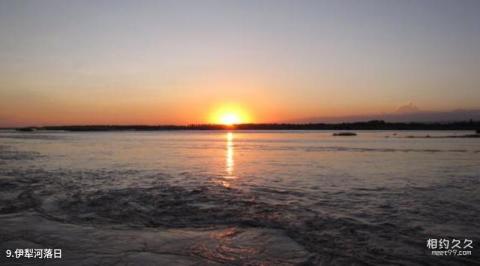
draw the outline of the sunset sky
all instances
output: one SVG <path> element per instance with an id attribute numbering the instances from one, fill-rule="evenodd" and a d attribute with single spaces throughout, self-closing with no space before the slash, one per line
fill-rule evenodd
<path id="1" fill-rule="evenodd" d="M 480 1 L 472 0 L 369 1 L 365 0 L 305 1 L 82 1 L 0 1 L 0 126 L 71 124 L 180 124 L 216 122 L 223 109 L 233 109 L 241 113 L 247 122 L 277 122 L 321 116 L 340 116 L 394 112 L 400 106 L 413 103 L 423 110 L 480 109 Z"/>

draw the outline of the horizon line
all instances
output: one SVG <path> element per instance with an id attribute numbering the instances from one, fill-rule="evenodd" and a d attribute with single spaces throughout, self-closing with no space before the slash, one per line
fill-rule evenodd
<path id="1" fill-rule="evenodd" d="M 391 122 L 383 120 L 371 120 L 348 122 L 319 122 L 297 123 L 242 123 L 229 125 L 214 123 L 185 124 L 181 125 L 169 124 L 73 124 L 38 126 L 6 127 L 0 127 L 0 129 L 6 130 L 10 129 L 27 131 L 42 130 L 90 131 L 125 130 L 273 130 L 277 129 L 308 130 L 340 130 L 385 129 L 387 130 L 398 129 L 402 130 L 407 129 L 455 129 L 476 130 L 480 129 L 480 120 L 468 119 L 470 120 L 444 121 L 416 122 L 417 121 L 401 122 Z"/>

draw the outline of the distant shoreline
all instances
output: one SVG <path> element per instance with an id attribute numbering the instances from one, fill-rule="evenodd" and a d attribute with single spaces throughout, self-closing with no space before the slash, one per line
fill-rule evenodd
<path id="1" fill-rule="evenodd" d="M 241 124 L 229 126 L 225 125 L 206 124 L 186 125 L 78 125 L 56 126 L 27 127 L 13 128 L 18 131 L 29 132 L 40 130 L 53 130 L 79 132 L 104 131 L 171 131 L 194 130 L 401 130 L 467 130 L 480 131 L 480 121 L 469 121 L 442 123 L 425 123 L 411 122 L 407 123 L 387 122 L 379 120 L 374 121 L 343 123 L 316 123 L 298 124 L 276 123 L 248 124 Z"/>

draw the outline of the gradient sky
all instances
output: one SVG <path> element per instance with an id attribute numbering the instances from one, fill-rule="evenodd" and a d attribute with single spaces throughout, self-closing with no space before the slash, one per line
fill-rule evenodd
<path id="1" fill-rule="evenodd" d="M 73 124 L 176 124 L 209 122 L 211 114 L 224 105 L 233 105 L 248 112 L 252 122 L 272 122 L 319 116 L 336 116 L 392 112 L 399 106 L 412 102 L 423 110 L 480 109 L 480 1 L 401 0 L 275 1 L 45 1 L 0 0 L 0 126 L 23 125 Z"/>

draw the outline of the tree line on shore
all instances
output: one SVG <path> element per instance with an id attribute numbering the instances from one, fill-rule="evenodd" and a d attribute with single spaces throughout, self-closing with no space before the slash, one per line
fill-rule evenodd
<path id="1" fill-rule="evenodd" d="M 140 131 L 179 130 L 475 130 L 480 134 L 480 121 L 466 121 L 442 123 L 438 122 L 427 123 L 413 122 L 406 123 L 402 122 L 386 122 L 382 120 L 372 120 L 372 121 L 340 123 L 306 123 L 302 124 L 280 123 L 253 123 L 233 125 L 203 124 L 179 125 L 80 125 L 29 127 L 17 128 L 17 130 L 22 131 L 49 130 L 74 131 Z"/>

